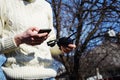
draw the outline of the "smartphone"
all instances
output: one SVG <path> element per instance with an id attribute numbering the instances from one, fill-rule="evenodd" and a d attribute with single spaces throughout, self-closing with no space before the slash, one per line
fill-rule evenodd
<path id="1" fill-rule="evenodd" d="M 38 33 L 46 33 L 44 32 L 50 33 L 51 29 L 40 29 Z"/>

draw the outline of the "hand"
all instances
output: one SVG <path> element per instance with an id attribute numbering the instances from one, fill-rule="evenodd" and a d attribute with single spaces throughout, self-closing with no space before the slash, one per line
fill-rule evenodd
<path id="1" fill-rule="evenodd" d="M 75 44 L 70 44 L 67 46 L 60 46 L 61 51 L 64 53 L 68 53 L 77 47 L 76 46 Z"/>
<path id="2" fill-rule="evenodd" d="M 40 29 L 36 27 L 32 27 L 28 29 L 24 32 L 15 36 L 15 38 L 14 38 L 17 45 L 18 46 L 23 43 L 25 43 L 31 45 L 36 45 L 40 44 L 48 38 L 48 33 L 42 33 L 38 34 L 38 32 Z"/>

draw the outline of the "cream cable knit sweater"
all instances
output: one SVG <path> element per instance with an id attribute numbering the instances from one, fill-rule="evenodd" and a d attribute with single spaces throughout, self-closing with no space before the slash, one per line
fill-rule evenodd
<path id="1" fill-rule="evenodd" d="M 35 2 L 31 3 L 26 2 L 22 0 L 0 0 L 0 52 L 5 54 L 7 58 L 7 62 L 5 64 L 2 68 L 7 76 L 8 76 L 14 79 L 41 79 L 45 78 L 52 77 L 56 76 L 56 70 L 52 68 L 52 62 L 53 60 L 51 54 L 50 47 L 48 47 L 46 42 L 51 39 L 55 39 L 55 36 L 53 28 L 52 12 L 50 5 L 44 0 L 35 0 Z M 12 36 L 13 36 L 22 32 L 29 28 L 29 27 L 34 26 L 41 28 L 39 29 L 47 28 L 51 28 L 52 30 L 51 34 L 50 32 L 50 37 L 43 43 L 40 45 L 35 46 L 31 46 L 26 44 L 21 44 L 18 48 L 16 45 Z M 54 51 L 55 55 L 57 53 L 61 53 L 57 46 L 56 48 L 52 50 L 52 54 Z"/>

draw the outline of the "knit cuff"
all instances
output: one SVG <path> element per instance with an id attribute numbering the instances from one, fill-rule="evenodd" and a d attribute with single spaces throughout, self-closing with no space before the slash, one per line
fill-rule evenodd
<path id="1" fill-rule="evenodd" d="M 55 56 L 63 53 L 60 49 L 57 44 L 53 47 L 50 47 L 51 52 L 53 56 Z"/>
<path id="2" fill-rule="evenodd" d="M 9 38 L 4 38 L 2 39 L 2 43 L 3 51 L 5 51 L 5 52 L 13 49 L 17 47 L 17 45 L 16 45 L 13 37 L 7 37 Z"/>

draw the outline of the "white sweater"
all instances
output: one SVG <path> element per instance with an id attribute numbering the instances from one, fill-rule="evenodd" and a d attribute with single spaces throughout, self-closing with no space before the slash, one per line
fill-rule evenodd
<path id="1" fill-rule="evenodd" d="M 53 69 L 52 64 L 53 59 L 52 58 L 50 48 L 46 43 L 48 40 L 55 39 L 55 36 L 53 28 L 52 11 L 52 10 L 49 4 L 44 0 L 36 0 L 35 2 L 31 3 L 26 2 L 22 0 L 0 0 L 0 52 L 5 54 L 7 58 L 7 62 L 5 64 L 2 68 L 7 76 L 8 76 L 14 79 L 40 79 L 52 77 L 56 76 L 56 71 L 57 70 Z M 32 26 L 35 26 L 40 28 L 41 29 L 51 28 L 52 30 L 49 35 L 51 36 L 45 41 L 45 42 L 40 45 L 32 46 L 25 44 L 21 44 L 18 48 L 16 45 L 13 36 L 14 38 L 14 35 L 18 34 L 24 31 L 30 27 Z M 55 48 L 52 52 L 57 53 L 61 53 L 59 49 Z"/>

